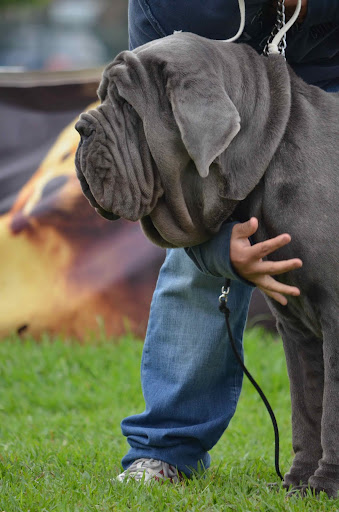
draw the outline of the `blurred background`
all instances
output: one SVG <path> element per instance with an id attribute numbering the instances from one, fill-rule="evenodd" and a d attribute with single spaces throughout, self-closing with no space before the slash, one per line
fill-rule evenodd
<path id="1" fill-rule="evenodd" d="M 112 60 L 116 54 L 128 47 L 127 26 L 127 0 L 0 0 L 0 66 L 28 70 L 65 70 L 89 68 L 100 66 Z"/>
<path id="2" fill-rule="evenodd" d="M 90 333 L 117 336 L 129 332 L 138 337 L 144 337 L 152 295 L 165 251 L 151 244 L 144 236 L 138 224 L 125 221 L 110 222 L 99 217 L 82 194 L 75 172 L 74 159 L 79 139 L 74 125 L 81 112 L 95 105 L 102 70 L 119 52 L 128 48 L 127 21 L 128 0 L 0 0 L 0 312 L 0 339 L 13 333 L 38 339 L 44 334 L 72 336 L 82 340 Z M 250 323 L 262 323 L 268 327 L 274 327 L 274 323 L 262 296 L 255 292 L 250 311 Z"/>

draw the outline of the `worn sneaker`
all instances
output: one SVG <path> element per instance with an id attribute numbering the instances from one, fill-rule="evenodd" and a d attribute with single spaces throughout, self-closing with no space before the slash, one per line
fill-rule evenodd
<path id="1" fill-rule="evenodd" d="M 160 460 L 143 458 L 134 461 L 130 467 L 115 478 L 120 482 L 122 482 L 131 480 L 140 481 L 144 478 L 144 483 L 148 483 L 152 480 L 159 481 L 164 480 L 168 480 L 172 483 L 176 483 L 183 479 L 183 475 L 174 466 Z"/>

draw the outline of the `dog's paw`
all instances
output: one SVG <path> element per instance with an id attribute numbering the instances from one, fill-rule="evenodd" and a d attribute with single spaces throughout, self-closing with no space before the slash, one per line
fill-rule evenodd
<path id="1" fill-rule="evenodd" d="M 304 484 L 300 485 L 296 485 L 289 488 L 290 489 L 286 496 L 287 499 L 290 498 L 294 497 L 303 498 L 307 496 L 308 492 L 307 492 L 310 488 L 307 484 Z M 284 486 L 287 490 L 288 488 L 287 486 L 286 488 L 284 484 Z"/>
<path id="2" fill-rule="evenodd" d="M 330 498 L 339 498 L 338 490 L 338 486 L 331 485 L 327 482 L 317 482 L 313 479 L 317 479 L 319 477 L 311 477 L 308 485 L 304 484 L 291 487 L 287 493 L 286 498 L 288 499 L 293 497 L 304 498 L 308 496 L 318 496 L 322 492 L 326 493 Z"/>
<path id="3" fill-rule="evenodd" d="M 308 486 L 309 479 L 315 472 L 318 467 L 318 461 L 312 461 L 311 463 L 307 463 L 294 460 L 293 464 L 289 471 L 284 475 L 283 486 L 287 490 L 291 488 L 300 488 L 304 486 Z"/>
<path id="4" fill-rule="evenodd" d="M 327 493 L 328 496 L 332 498 L 339 498 L 339 481 L 319 476 L 313 475 L 309 480 L 309 484 L 316 494 L 318 494 L 323 491 L 323 492 Z"/>
<path id="5" fill-rule="evenodd" d="M 284 489 L 288 490 L 292 488 L 300 489 L 304 486 L 308 487 L 308 480 L 311 474 L 313 476 L 313 472 L 309 474 L 303 474 L 292 472 L 288 472 L 284 477 L 284 479 L 282 485 Z"/>
<path id="6" fill-rule="evenodd" d="M 289 499 L 295 497 L 299 498 L 314 497 L 319 497 L 320 493 L 323 492 L 327 492 L 322 489 L 316 489 L 307 484 L 303 484 L 301 485 L 292 487 L 286 495 L 286 499 Z"/>

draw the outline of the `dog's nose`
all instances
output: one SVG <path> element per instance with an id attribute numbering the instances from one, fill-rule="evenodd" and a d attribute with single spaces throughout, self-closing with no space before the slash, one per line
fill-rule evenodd
<path id="1" fill-rule="evenodd" d="M 87 139 L 95 130 L 94 129 L 90 124 L 85 121 L 81 119 L 75 124 L 75 128 L 78 132 L 83 140 Z"/>

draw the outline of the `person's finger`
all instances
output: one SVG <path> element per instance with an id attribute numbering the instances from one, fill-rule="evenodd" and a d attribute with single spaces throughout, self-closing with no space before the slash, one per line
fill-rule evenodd
<path id="1" fill-rule="evenodd" d="M 257 218 L 253 217 L 247 221 L 243 223 L 235 224 L 233 228 L 232 233 L 233 238 L 248 238 L 251 236 L 257 231 L 258 227 L 258 222 Z"/>
<path id="2" fill-rule="evenodd" d="M 276 262 L 272 261 L 260 261 L 255 264 L 251 266 L 251 274 L 271 275 L 269 276 L 279 275 L 299 268 L 303 265 L 301 259 L 295 258 L 296 259 L 284 260 Z"/>
<path id="3" fill-rule="evenodd" d="M 301 291 L 296 287 L 288 285 L 281 283 L 270 276 L 264 275 L 266 276 L 261 276 L 253 280 L 254 283 L 262 289 L 265 293 L 270 292 L 274 292 L 286 295 L 299 296 Z"/>
<path id="4" fill-rule="evenodd" d="M 259 287 L 263 293 L 264 293 L 278 302 L 284 306 L 287 305 L 288 301 L 286 297 L 285 296 L 275 292 L 267 291 L 267 292 Z"/>
<path id="5" fill-rule="evenodd" d="M 268 255 L 280 248 L 286 245 L 291 241 L 291 236 L 286 233 L 278 236 L 274 238 L 260 242 L 250 247 L 248 250 L 250 253 L 252 259 L 259 259 L 263 258 Z"/>

